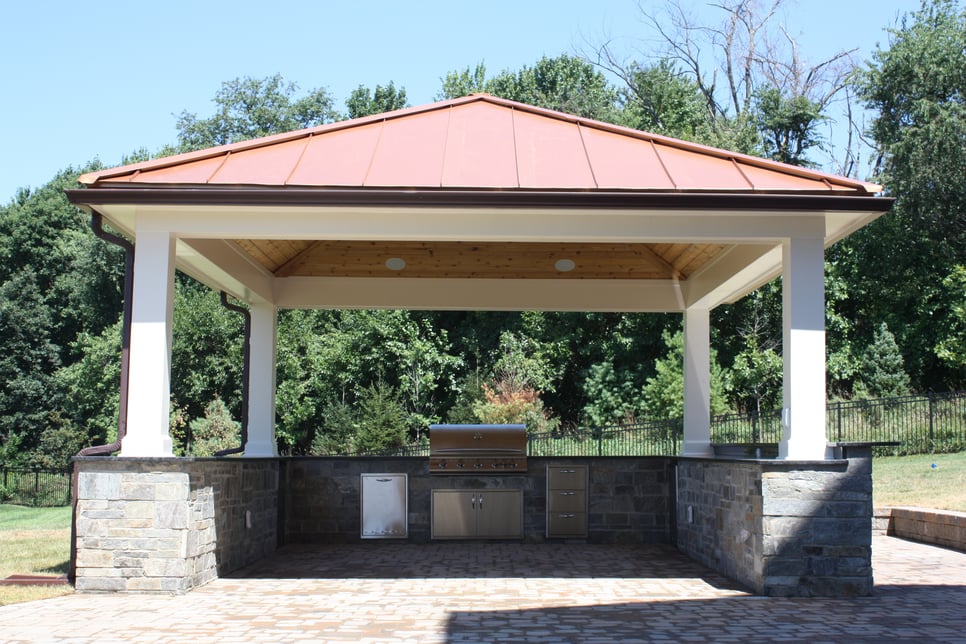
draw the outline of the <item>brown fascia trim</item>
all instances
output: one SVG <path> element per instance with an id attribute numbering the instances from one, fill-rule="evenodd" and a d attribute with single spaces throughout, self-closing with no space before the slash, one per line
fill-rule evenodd
<path id="1" fill-rule="evenodd" d="M 65 190 L 70 203 L 80 206 L 118 205 L 275 206 L 430 207 L 491 208 L 544 208 L 567 209 L 605 208 L 620 209 L 671 209 L 777 211 L 826 210 L 876 212 L 887 212 L 892 206 L 895 198 L 861 194 L 769 193 L 662 192 L 592 191 L 369 189 L 234 188 L 158 188 L 154 187 L 96 188 Z"/>

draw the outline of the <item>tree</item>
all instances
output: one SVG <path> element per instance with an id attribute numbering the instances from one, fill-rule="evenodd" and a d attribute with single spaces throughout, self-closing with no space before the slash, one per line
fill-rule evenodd
<path id="1" fill-rule="evenodd" d="M 763 152 L 770 158 L 787 164 L 810 166 L 814 164 L 805 157 L 806 150 L 821 143 L 818 127 L 827 118 L 821 114 L 821 106 L 804 95 L 786 95 L 777 87 L 760 87 L 755 92 L 755 110 L 756 124 L 762 138 Z"/>
<path id="2" fill-rule="evenodd" d="M 353 90 L 346 102 L 347 111 L 347 118 L 351 119 L 401 109 L 409 106 L 406 97 L 406 89 L 401 87 L 397 90 L 391 80 L 387 86 L 376 85 L 375 90 L 371 92 L 368 88 L 362 85 Z"/>
<path id="3" fill-rule="evenodd" d="M 482 62 L 473 70 L 467 69 L 461 72 L 450 72 L 444 79 L 440 98 L 454 98 L 481 91 L 500 97 L 588 118 L 613 122 L 617 120 L 617 93 L 609 84 L 603 74 L 586 61 L 577 57 L 563 54 L 554 58 L 543 57 L 532 67 L 525 66 L 517 72 L 505 71 L 493 78 L 485 79 L 485 67 Z"/>
<path id="4" fill-rule="evenodd" d="M 408 437 L 408 430 L 405 411 L 394 388 L 380 381 L 363 389 L 360 394 L 357 418 L 358 428 L 352 440 L 355 453 L 371 453 L 400 447 L 406 444 Z"/>
<path id="5" fill-rule="evenodd" d="M 645 52 L 643 58 L 682 70 L 702 95 L 708 131 L 701 142 L 740 152 L 769 154 L 773 158 L 801 165 L 808 163 L 807 154 L 821 143 L 817 128 L 824 112 L 844 91 L 853 68 L 850 51 L 841 51 L 815 64 L 809 64 L 801 57 L 795 38 L 777 22 L 784 0 L 771 0 L 763 6 L 756 0 L 727 0 L 713 6 L 723 14 L 719 24 L 699 24 L 684 5 L 676 0 L 669 0 L 659 12 L 642 9 L 644 21 L 664 48 L 656 54 Z M 618 53 L 611 42 L 596 48 L 595 63 L 619 76 L 635 96 L 645 96 L 637 87 L 638 77 L 633 71 L 648 66 L 640 61 L 628 61 Z"/>
<path id="6" fill-rule="evenodd" d="M 935 349 L 937 356 L 952 368 L 959 371 L 960 377 L 957 382 L 958 386 L 962 386 L 966 381 L 966 266 L 959 265 L 954 267 L 943 283 L 946 288 L 946 294 L 945 299 L 950 303 L 949 310 L 950 321 L 945 336 L 940 339 L 936 345 Z"/>
<path id="7" fill-rule="evenodd" d="M 190 433 L 190 442 L 186 447 L 185 455 L 197 457 L 210 457 L 223 450 L 240 447 L 240 433 L 241 425 L 233 419 L 226 406 L 220 398 L 215 398 L 205 406 L 203 417 L 196 418 L 189 421 Z"/>
<path id="8" fill-rule="evenodd" d="M 869 342 L 877 330 L 871 322 L 886 321 L 903 350 L 906 367 L 919 388 L 943 388 L 960 379 L 962 374 L 936 354 L 936 340 L 946 335 L 949 308 L 942 282 L 966 255 L 966 192 L 962 188 L 966 168 L 966 67 L 962 64 L 963 44 L 966 40 L 966 11 L 950 0 L 929 0 L 917 11 L 903 18 L 898 28 L 891 30 L 889 47 L 875 51 L 871 62 L 859 77 L 858 88 L 868 107 L 876 112 L 870 132 L 878 147 L 877 179 L 896 200 L 893 210 L 841 243 L 837 251 L 851 262 L 848 277 L 852 310 L 849 315 L 860 325 L 857 332 Z"/>
<path id="9" fill-rule="evenodd" d="M 190 420 L 205 417 L 212 401 L 217 399 L 236 419 L 241 417 L 243 322 L 240 315 L 221 306 L 220 295 L 192 279 L 181 276 L 176 282 L 171 365 L 172 397 L 182 405 Z"/>
<path id="10" fill-rule="evenodd" d="M 894 337 L 884 321 L 877 330 L 872 344 L 867 348 L 862 357 L 859 372 L 860 380 L 857 386 L 857 395 L 861 398 L 893 397 L 907 395 L 909 391 L 909 378 L 904 369 L 903 359 Z"/>
<path id="11" fill-rule="evenodd" d="M 52 413 L 58 410 L 59 394 L 55 387 L 53 373 L 60 365 L 57 345 L 52 342 L 53 311 L 46 303 L 37 283 L 36 273 L 29 267 L 25 267 L 0 286 L 0 440 L 7 444 L 17 444 L 22 452 L 36 447 Z"/>
<path id="12" fill-rule="evenodd" d="M 624 125 L 653 133 L 698 142 L 712 141 L 713 135 L 706 108 L 699 85 L 677 69 L 672 61 L 661 59 L 654 65 L 644 66 L 634 61 L 624 68 L 614 68 L 624 82 L 624 86 L 619 90 L 620 100 L 623 108 L 621 118 Z"/>
<path id="13" fill-rule="evenodd" d="M 545 410 L 541 395 L 544 390 L 552 389 L 554 381 L 550 364 L 539 343 L 533 339 L 507 331 L 501 334 L 499 352 L 494 364 L 491 379 L 482 385 L 483 397 L 474 407 L 474 412 L 482 423 L 526 423 L 529 432 L 546 432 L 555 429 L 560 423 Z"/>
<path id="14" fill-rule="evenodd" d="M 647 380 L 642 392 L 645 406 L 644 417 L 650 419 L 672 419 L 684 417 L 684 338 L 682 330 L 672 334 L 665 330 L 663 341 L 668 350 L 666 355 L 655 363 L 655 375 Z M 718 365 L 716 351 L 711 352 L 711 374 L 710 393 L 711 415 L 717 415 L 727 412 L 727 392 L 729 385 L 729 374 Z"/>
<path id="15" fill-rule="evenodd" d="M 261 79 L 241 77 L 223 83 L 213 100 L 217 107 L 216 115 L 206 119 L 200 119 L 194 114 L 183 110 L 177 121 L 179 147 L 182 152 L 201 149 L 314 126 L 337 120 L 338 116 L 333 109 L 333 100 L 324 88 L 314 89 L 301 98 L 294 98 L 299 87 L 294 83 L 285 81 L 280 74 Z"/>

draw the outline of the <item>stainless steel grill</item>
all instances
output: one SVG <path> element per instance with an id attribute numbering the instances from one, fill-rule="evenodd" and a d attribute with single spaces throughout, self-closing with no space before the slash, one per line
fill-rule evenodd
<path id="1" fill-rule="evenodd" d="M 502 474 L 523 473 L 527 472 L 527 443 L 526 426 L 522 424 L 443 424 L 430 426 L 430 447 L 429 468 L 430 474 L 462 474 L 475 473 Z"/>

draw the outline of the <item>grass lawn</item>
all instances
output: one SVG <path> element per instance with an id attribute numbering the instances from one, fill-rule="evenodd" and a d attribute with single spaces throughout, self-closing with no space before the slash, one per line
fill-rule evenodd
<path id="1" fill-rule="evenodd" d="M 71 507 L 41 508 L 31 508 L 9 505 L 0 505 L 0 579 L 15 574 L 62 575 L 67 573 L 69 561 L 71 512 Z M 52 597 L 72 592 L 72 586 L 0 586 L 0 605 Z"/>
<path id="2" fill-rule="evenodd" d="M 966 452 L 950 454 L 916 455 L 896 457 L 876 457 L 873 461 L 874 503 L 875 507 L 894 506 L 912 506 L 961 511 L 966 511 Z"/>

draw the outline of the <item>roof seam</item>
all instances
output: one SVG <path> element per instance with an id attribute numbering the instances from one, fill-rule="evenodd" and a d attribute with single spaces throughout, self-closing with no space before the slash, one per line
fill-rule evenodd
<path id="1" fill-rule="evenodd" d="M 676 191 L 680 188 L 669 171 L 656 145 L 652 139 L 648 139 L 648 142 L 651 146 L 654 153 L 666 175 L 671 184 Z"/>
<path id="2" fill-rule="evenodd" d="M 306 153 L 310 143 L 312 141 L 314 134 L 310 133 L 305 139 L 302 150 L 299 155 L 291 170 L 283 181 L 283 185 L 290 185 L 290 181 L 292 177 L 298 170 Z"/>
<path id="3" fill-rule="evenodd" d="M 451 132 L 453 108 L 451 105 L 447 111 L 446 132 L 443 147 L 439 176 L 438 188 L 444 187 L 444 178 L 446 173 L 447 151 L 448 153 Z"/>
<path id="4" fill-rule="evenodd" d="M 752 190 L 757 190 L 756 186 L 750 178 L 743 170 L 735 157 L 731 157 L 730 159 L 732 163 L 739 173 L 748 184 Z"/>
<path id="5" fill-rule="evenodd" d="M 213 183 L 216 175 L 220 172 L 227 162 L 228 158 L 231 156 L 232 152 L 230 149 L 224 155 L 221 161 L 218 166 L 208 177 L 205 183 Z"/>
<path id="6" fill-rule="evenodd" d="M 373 146 L 371 155 L 366 170 L 365 174 L 362 179 L 361 185 L 364 187 L 367 186 L 370 174 L 380 147 L 381 140 L 386 127 L 386 121 L 384 118 L 379 124 L 379 132 L 376 140 Z"/>
<path id="7" fill-rule="evenodd" d="M 581 143 L 591 176 L 595 189 L 600 189 L 600 184 L 596 176 L 593 163 L 583 135 L 583 128 L 581 123 L 577 121 L 576 125 Z"/>
<path id="8" fill-rule="evenodd" d="M 514 162 L 517 188 L 523 188 L 520 176 L 520 166 L 519 151 L 517 143 L 516 122 L 516 108 L 510 105 L 511 115 L 511 131 L 514 151 L 513 158 Z"/>

